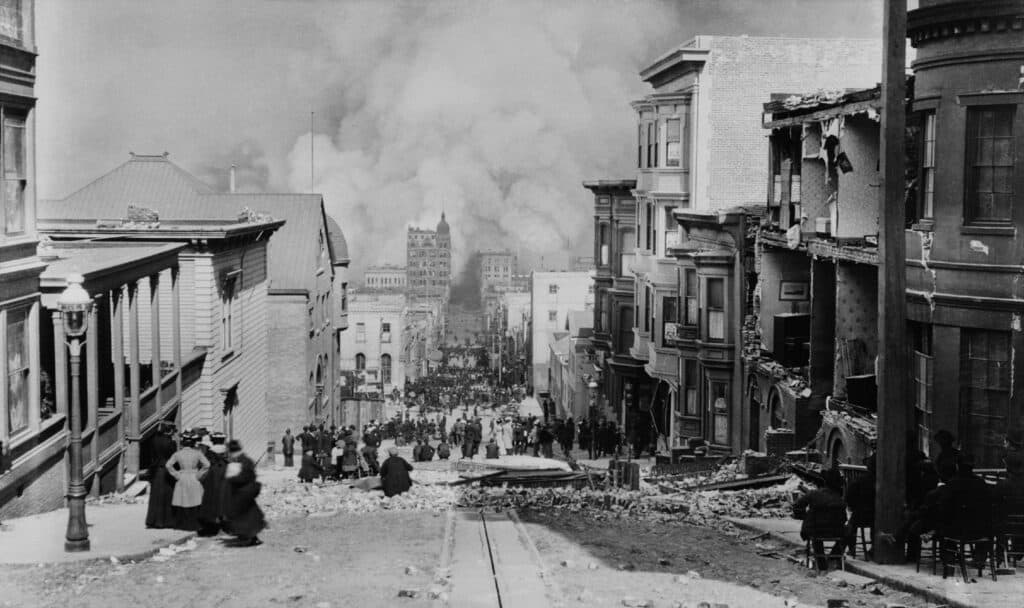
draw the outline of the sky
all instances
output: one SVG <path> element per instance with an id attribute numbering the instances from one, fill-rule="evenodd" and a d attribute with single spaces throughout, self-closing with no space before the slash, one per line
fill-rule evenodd
<path id="1" fill-rule="evenodd" d="M 37 174 L 40 198 L 62 198 L 127 160 L 129 153 L 170 153 L 170 159 L 217 188 L 227 190 L 229 165 L 237 164 L 239 191 L 322 192 L 328 212 L 344 228 L 354 266 L 405 262 L 405 226 L 433 227 L 444 210 L 452 230 L 456 265 L 463 264 L 472 250 L 512 248 L 526 266 L 567 264 L 569 255 L 589 255 L 592 248 L 592 198 L 581 181 L 634 177 L 631 150 L 636 120 L 628 103 L 649 91 L 637 74 L 648 62 L 698 34 L 840 37 L 881 37 L 881 0 L 677 0 L 417 1 L 193 0 L 37 0 Z"/>

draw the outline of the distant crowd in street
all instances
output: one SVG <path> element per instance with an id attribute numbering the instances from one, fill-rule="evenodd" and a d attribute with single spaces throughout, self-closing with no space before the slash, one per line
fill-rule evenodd
<path id="1" fill-rule="evenodd" d="M 255 462 L 246 455 L 237 439 L 228 441 L 225 434 L 198 429 L 184 430 L 175 441 L 175 427 L 162 422 L 152 442 L 152 464 L 146 472 L 149 483 L 149 497 L 145 525 L 149 528 L 174 528 L 197 532 L 205 536 L 214 536 L 222 532 L 236 537 L 239 545 L 250 546 L 262 544 L 257 535 L 266 527 L 265 516 L 256 501 L 262 485 L 257 481 Z"/>

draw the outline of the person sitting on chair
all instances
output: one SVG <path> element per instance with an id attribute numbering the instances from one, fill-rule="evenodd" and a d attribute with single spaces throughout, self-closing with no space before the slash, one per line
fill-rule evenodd
<path id="1" fill-rule="evenodd" d="M 850 517 L 847 527 L 846 544 L 852 555 L 856 554 L 857 535 L 860 528 L 873 529 L 875 516 L 876 455 L 873 453 L 863 460 L 867 470 L 865 475 L 851 482 L 846 489 L 845 500 L 850 511 Z M 869 530 L 868 537 L 873 538 Z M 870 553 L 865 558 L 870 559 Z"/>
<path id="2" fill-rule="evenodd" d="M 800 534 L 803 540 L 810 541 L 813 552 L 816 557 L 816 565 L 819 570 L 828 570 L 828 560 L 824 555 L 824 546 L 821 538 L 838 538 L 830 552 L 832 556 L 842 556 L 844 544 L 846 517 L 846 505 L 842 495 L 843 480 L 837 468 L 833 468 L 823 471 L 824 487 L 806 493 L 793 504 L 793 517 L 803 521 Z"/>

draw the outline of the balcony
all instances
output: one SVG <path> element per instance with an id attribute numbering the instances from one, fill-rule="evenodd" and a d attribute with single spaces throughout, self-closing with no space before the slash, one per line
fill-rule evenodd
<path id="1" fill-rule="evenodd" d="M 649 357 L 650 334 L 647 332 L 643 332 L 638 328 L 633 328 L 634 339 L 632 347 L 629 350 L 629 356 L 640 361 L 647 361 Z"/>
<path id="2" fill-rule="evenodd" d="M 645 370 L 649 376 L 672 382 L 678 382 L 679 378 L 679 352 L 675 349 L 671 347 L 657 347 L 654 342 L 648 342 L 648 362 L 645 366 Z"/>

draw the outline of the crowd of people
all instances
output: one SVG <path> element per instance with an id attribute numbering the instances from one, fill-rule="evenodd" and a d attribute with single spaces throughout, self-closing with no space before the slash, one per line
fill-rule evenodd
<path id="1" fill-rule="evenodd" d="M 956 544 L 962 540 L 972 543 L 972 566 L 982 568 L 993 549 L 1000 559 L 1006 554 L 1007 544 L 1014 545 L 1016 551 L 1024 550 L 1024 529 L 1016 529 L 1010 523 L 1013 518 L 1024 519 L 1024 431 L 1011 431 L 1005 439 L 1003 461 L 1007 475 L 992 485 L 975 473 L 975 457 L 971 452 L 957 449 L 955 436 L 941 429 L 933 437 L 940 450 L 931 460 L 916 447 L 916 437 L 908 433 L 906 464 L 905 526 L 896 537 L 905 542 L 907 562 L 916 562 L 920 555 L 923 535 L 934 535 L 943 561 L 957 554 Z M 876 457 L 873 453 L 865 459 L 865 474 L 846 483 L 836 467 L 823 471 L 823 486 L 804 495 L 794 502 L 793 516 L 802 520 L 801 537 L 812 542 L 818 568 L 825 569 L 830 558 L 841 555 L 844 551 L 855 552 L 858 533 L 864 527 L 869 538 L 874 525 L 875 504 Z M 838 538 L 826 555 L 823 539 Z M 1002 546 L 992 547 L 993 538 Z"/>
<path id="2" fill-rule="evenodd" d="M 238 440 L 227 440 L 226 434 L 191 428 L 177 435 L 173 425 L 161 423 L 152 442 L 152 464 L 146 472 L 150 485 L 146 519 L 147 528 L 174 528 L 196 532 L 205 536 L 214 536 L 222 532 L 235 537 L 239 545 L 249 546 L 262 544 L 258 535 L 266 526 L 264 515 L 256 501 L 262 485 L 257 481 L 255 462 L 245 454 Z"/>

